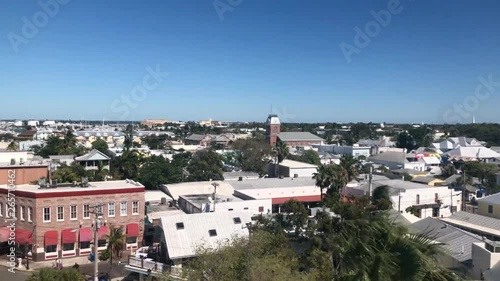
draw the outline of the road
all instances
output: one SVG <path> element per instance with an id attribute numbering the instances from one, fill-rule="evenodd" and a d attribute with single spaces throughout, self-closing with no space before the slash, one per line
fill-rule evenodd
<path id="1" fill-rule="evenodd" d="M 8 268 L 1 266 L 0 267 L 0 278 L 1 280 L 18 281 L 23 281 L 27 280 L 28 277 L 31 276 L 31 272 L 14 271 L 16 272 L 14 273 L 12 273 L 8 271 Z"/>

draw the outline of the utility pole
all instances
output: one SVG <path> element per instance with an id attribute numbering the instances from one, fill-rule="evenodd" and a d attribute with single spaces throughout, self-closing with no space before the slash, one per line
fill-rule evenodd
<path id="1" fill-rule="evenodd" d="M 213 181 L 212 186 L 214 186 L 213 200 L 214 200 L 214 211 L 215 213 L 216 199 L 216 195 L 217 187 L 220 185 L 216 182 L 214 182 Z"/>
<path id="2" fill-rule="evenodd" d="M 98 281 L 98 231 L 100 227 L 102 215 L 102 206 L 101 204 L 97 204 L 93 207 L 93 211 L 89 212 L 94 214 L 95 215 L 94 228 L 93 226 L 94 234 L 94 250 L 93 248 L 94 256 L 94 281 Z"/>
<path id="3" fill-rule="evenodd" d="M 373 171 L 373 167 L 374 166 L 370 165 L 369 174 L 369 193 L 368 195 L 371 199 L 372 193 L 372 182 L 373 174 L 372 176 Z"/>
<path id="4" fill-rule="evenodd" d="M 450 196 L 451 200 L 450 203 L 451 201 L 450 207 L 450 211 L 452 215 L 453 213 L 453 188 L 451 188 L 450 191 L 451 195 Z"/>
<path id="5" fill-rule="evenodd" d="M 401 189 L 398 189 L 398 213 L 402 212 L 401 211 L 400 209 L 401 203 Z"/>

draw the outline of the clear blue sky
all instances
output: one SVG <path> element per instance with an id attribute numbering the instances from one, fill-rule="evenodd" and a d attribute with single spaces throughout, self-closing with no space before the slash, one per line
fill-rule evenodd
<path id="1" fill-rule="evenodd" d="M 355 26 L 363 29 L 373 18 L 371 11 L 387 10 L 389 1 L 277 0 L 243 0 L 220 18 L 211 0 L 115 1 L 71 0 L 43 25 L 43 10 L 37 1 L 5 0 L 0 11 L 0 91 L 2 99 L 0 118 L 93 119 L 125 119 L 164 118 L 172 120 L 197 120 L 209 118 L 232 121 L 264 121 L 272 104 L 275 112 L 291 122 L 331 121 L 420 122 L 443 123 L 443 112 L 454 110 L 453 105 L 472 101 L 481 76 L 500 82 L 500 19 L 500 0 L 462 1 L 400 0 L 399 10 L 359 54 L 353 54 L 349 64 L 340 47 L 341 42 L 354 46 Z M 475 115 L 478 122 L 499 122 L 500 83 L 491 96 L 469 106 L 467 114 Z M 143 85 L 148 66 L 170 74 L 148 90 L 144 100 L 127 105 L 120 101 L 121 96 L 131 97 L 134 87 Z M 34 15 L 38 15 L 38 31 L 33 35 L 22 32 L 24 16 L 32 23 Z M 460 121 L 469 122 L 463 113 Z M 17 51 L 10 42 L 17 42 Z M 226 4 L 232 0 L 218 0 Z"/>

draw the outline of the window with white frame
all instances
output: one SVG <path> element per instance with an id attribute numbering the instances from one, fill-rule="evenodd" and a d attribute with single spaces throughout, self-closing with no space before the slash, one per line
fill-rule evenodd
<path id="1" fill-rule="evenodd" d="M 108 217 L 114 217 L 115 215 L 115 203 L 113 202 L 109 203 L 108 204 Z"/>
<path id="2" fill-rule="evenodd" d="M 46 222 L 50 222 L 51 220 L 51 216 L 50 207 L 44 207 L 43 210 L 43 221 Z"/>
<path id="3" fill-rule="evenodd" d="M 89 219 L 90 217 L 90 206 L 88 204 L 84 204 L 86 205 L 83 205 L 83 218 L 85 219 Z"/>
<path id="4" fill-rule="evenodd" d="M 21 206 L 20 211 L 20 220 L 23 221 L 25 220 L 25 206 Z"/>
<path id="5" fill-rule="evenodd" d="M 33 221 L 33 211 L 32 207 L 28 207 L 28 221 L 31 222 Z"/>
<path id="6" fill-rule="evenodd" d="M 64 221 L 64 207 L 62 206 L 58 206 L 57 209 L 57 221 Z"/>
<path id="7" fill-rule="evenodd" d="M 0 217 L 3 217 L 3 203 L 0 202 Z"/>
<path id="8" fill-rule="evenodd" d="M 77 206 L 75 205 L 71 205 L 70 208 L 70 220 L 76 220 L 77 218 Z"/>
<path id="9" fill-rule="evenodd" d="M 139 214 L 139 201 L 133 201 L 132 204 L 133 202 L 132 209 L 132 213 L 135 214 Z"/>
<path id="10" fill-rule="evenodd" d="M 122 201 L 120 204 L 120 212 L 121 216 L 126 216 L 127 214 L 127 203 L 126 201 Z"/>

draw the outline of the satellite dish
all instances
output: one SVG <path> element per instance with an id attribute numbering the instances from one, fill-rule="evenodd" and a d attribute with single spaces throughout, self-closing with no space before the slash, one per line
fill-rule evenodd
<path id="1" fill-rule="evenodd" d="M 208 197 L 208 200 L 210 203 L 214 201 L 212 197 Z"/>

